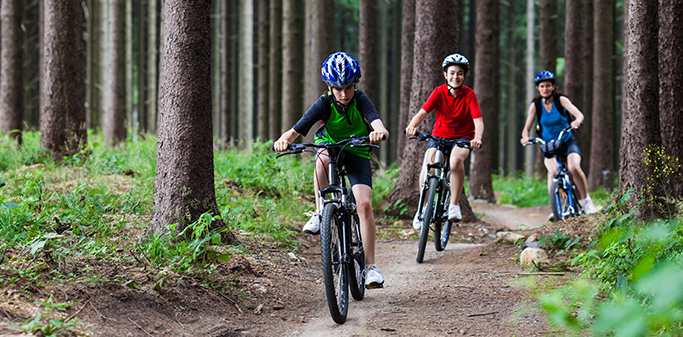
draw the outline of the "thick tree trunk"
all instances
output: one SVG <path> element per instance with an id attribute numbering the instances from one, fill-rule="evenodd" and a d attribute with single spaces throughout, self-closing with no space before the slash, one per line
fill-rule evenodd
<path id="1" fill-rule="evenodd" d="M 4 136 L 9 131 L 19 130 L 17 132 L 13 132 L 9 135 L 16 139 L 20 145 L 22 142 L 21 132 L 23 115 L 23 86 L 22 45 L 24 37 L 24 33 L 21 26 L 22 16 L 22 2 L 17 0 L 2 0 L 0 8 L 1 23 L 0 33 L 1 31 L 0 64 L 2 69 L 0 72 L 0 130 Z"/>
<path id="2" fill-rule="evenodd" d="M 436 87 L 444 82 L 443 71 L 440 66 L 445 56 L 453 53 L 453 46 L 458 46 L 457 5 L 451 0 L 417 0 L 416 4 L 413 73 L 409 115 L 408 119 L 412 119 Z M 387 200 L 392 204 L 398 200 L 412 207 L 416 207 L 419 197 L 419 175 L 427 143 L 423 142 L 409 141 L 404 152 L 401 170 L 398 180 L 394 188 L 387 196 Z M 431 131 L 435 121 L 435 113 L 430 113 L 420 126 L 421 131 Z M 461 203 L 467 202 L 467 198 L 461 198 Z M 446 30 L 441 27 L 454 27 Z"/>
<path id="3" fill-rule="evenodd" d="M 359 86 L 375 104 L 382 102 L 379 98 L 378 81 L 380 74 L 378 67 L 378 58 L 377 37 L 379 33 L 377 26 L 378 0 L 366 0 L 359 3 L 359 61 L 363 75 Z"/>
<path id="4" fill-rule="evenodd" d="M 495 137 L 497 127 L 499 106 L 496 98 L 500 90 L 496 86 L 496 79 L 499 75 L 498 67 L 493 66 L 496 62 L 495 58 L 498 48 L 498 36 L 499 4 L 497 0 L 478 0 L 477 5 L 476 48 L 475 75 L 475 89 L 483 116 L 484 124 L 487 129 L 482 142 L 482 148 L 472 153 L 470 158 L 472 165 L 470 172 L 470 194 L 476 198 L 495 203 L 495 197 L 493 193 L 491 177 L 494 150 L 496 142 Z"/>
<path id="5" fill-rule="evenodd" d="M 213 215 L 219 215 L 215 198 L 213 151 L 212 147 L 212 133 L 211 82 L 210 71 L 211 67 L 210 0 L 165 0 L 164 7 L 165 23 L 163 29 L 164 45 L 160 81 L 160 108 L 153 218 L 150 223 L 149 230 L 157 235 L 165 233 L 169 225 L 177 223 L 176 231 L 180 231 L 187 225 L 199 219 L 202 214 L 209 212 Z M 219 227 L 224 227 L 222 220 L 216 220 L 213 225 Z M 224 237 L 229 243 L 235 238 L 230 234 Z"/>
<path id="6" fill-rule="evenodd" d="M 659 0 L 659 51 L 659 104 L 660 132 L 665 155 L 671 158 L 677 158 L 679 165 L 683 158 L 683 23 L 683 2 L 674 0 Z M 673 197 L 680 201 L 683 196 L 683 170 L 680 166 L 668 165 L 673 170 L 663 182 L 667 187 L 666 192 L 669 197 Z"/>
<path id="7" fill-rule="evenodd" d="M 627 108 L 624 112 L 622 122 L 622 139 L 620 156 L 619 187 L 621 193 L 634 188 L 630 201 L 632 206 L 638 210 L 638 216 L 644 218 L 659 214 L 658 209 L 653 205 L 654 197 L 658 196 L 658 191 L 650 191 L 651 184 L 649 180 L 653 173 L 653 167 L 641 164 L 646 149 L 652 144 L 657 145 L 661 144 L 659 119 L 658 40 L 657 20 L 658 12 L 658 3 L 653 1 L 629 1 L 629 14 L 628 27 L 629 45 L 626 77 L 628 81 L 626 94 Z M 635 204 L 640 200 L 647 200 L 641 204 Z"/>
<path id="8" fill-rule="evenodd" d="M 239 67 L 239 71 L 238 75 L 240 84 L 239 89 L 238 103 L 239 125 L 239 148 L 242 150 L 251 150 L 253 142 L 254 134 L 254 75 L 253 71 L 254 65 L 254 59 L 253 55 L 254 51 L 254 0 L 240 0 L 239 48 L 238 53 Z"/>
<path id="9" fill-rule="evenodd" d="M 109 16 L 107 20 L 108 28 L 107 50 L 106 75 L 107 82 L 104 97 L 106 101 L 105 105 L 108 109 L 105 116 L 104 131 L 105 143 L 110 146 L 126 140 L 127 134 L 125 120 L 125 99 L 126 101 L 125 89 L 125 4 L 124 0 L 108 0 L 109 11 Z"/>
<path id="10" fill-rule="evenodd" d="M 268 90 L 270 94 L 269 99 L 270 121 L 269 128 L 269 138 L 274 140 L 278 138 L 283 131 L 282 120 L 282 93 L 281 89 L 271 87 L 282 83 L 282 50 L 281 46 L 278 42 L 282 41 L 282 0 L 270 0 L 270 35 L 271 41 L 270 45 L 269 76 L 269 81 L 271 86 Z"/>
<path id="11" fill-rule="evenodd" d="M 257 95 L 257 135 L 262 143 L 269 139 L 270 123 L 270 113 L 269 104 L 270 92 L 272 85 L 269 81 L 270 77 L 269 72 L 270 67 L 269 62 L 272 58 L 270 55 L 270 25 L 269 21 L 270 5 L 270 0 L 261 0 L 257 2 L 258 10 L 258 75 L 257 84 L 258 88 Z"/>
<path id="12" fill-rule="evenodd" d="M 613 0 L 595 0 L 594 33 L 594 73 L 593 90 L 592 142 L 590 162 L 590 172 L 588 176 L 588 187 L 590 191 L 602 185 L 603 173 L 611 175 L 614 170 L 613 165 L 614 105 L 613 101 L 614 83 L 613 55 L 614 35 L 613 25 L 614 21 Z"/>
<path id="13" fill-rule="evenodd" d="M 539 70 L 548 70 L 554 73 L 556 72 L 557 46 L 557 0 L 540 0 L 539 7 L 539 50 Z"/>
<path id="14" fill-rule="evenodd" d="M 69 0 L 44 0 L 44 28 L 42 47 L 41 73 L 43 86 L 41 86 L 41 145 L 49 150 L 56 160 L 60 160 L 66 155 L 71 155 L 78 152 L 87 142 L 87 135 L 85 125 L 85 88 L 84 77 L 85 62 L 82 41 L 82 8 L 80 3 Z"/>
<path id="15" fill-rule="evenodd" d="M 401 61 L 400 82 L 400 100 L 399 124 L 398 129 L 402 130 L 408 125 L 410 118 L 410 96 L 412 85 L 413 57 L 415 32 L 415 20 L 416 0 L 403 0 L 402 15 Z M 398 138 L 397 153 L 397 166 L 401 166 L 403 162 L 403 157 L 406 146 L 406 139 L 401 131 L 393 137 Z"/>
<path id="16" fill-rule="evenodd" d="M 301 14 L 303 10 L 303 5 L 300 0 L 283 0 L 283 31 L 282 46 L 283 52 L 282 109 L 282 128 L 286 130 L 291 128 L 298 120 L 302 115 L 303 106 L 302 102 L 303 98 L 303 69 L 301 61 L 305 55 L 302 54 L 303 46 L 303 27 Z"/>
<path id="17" fill-rule="evenodd" d="M 24 87 L 23 102 L 24 110 L 26 114 L 24 119 L 28 121 L 28 126 L 33 129 L 38 129 L 40 124 L 40 28 L 41 24 L 39 24 L 40 16 L 39 10 L 40 6 L 38 2 L 31 0 L 24 0 L 24 15 L 23 24 L 25 28 L 24 48 L 25 58 L 23 62 L 24 69 L 23 80 L 23 89 Z"/>
<path id="18" fill-rule="evenodd" d="M 581 34 L 582 62 L 584 69 L 584 73 L 582 79 L 582 85 L 583 107 L 580 108 L 584 116 L 583 125 L 577 136 L 577 142 L 582 152 L 582 157 L 581 166 L 584 173 L 588 174 L 590 170 L 591 147 L 592 141 L 591 137 L 592 131 L 593 77 L 593 30 L 593 19 L 594 13 L 593 0 L 582 0 L 583 4 L 582 13 L 582 30 Z"/>

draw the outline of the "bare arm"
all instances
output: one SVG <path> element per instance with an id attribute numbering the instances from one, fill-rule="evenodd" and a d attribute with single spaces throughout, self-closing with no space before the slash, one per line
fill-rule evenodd
<path id="1" fill-rule="evenodd" d="M 377 143 L 383 140 L 387 140 L 389 137 L 389 132 L 388 132 L 380 119 L 375 120 L 371 122 L 371 127 L 372 127 L 374 131 L 372 131 L 369 135 L 371 144 L 372 143 Z"/>
<path id="2" fill-rule="evenodd" d="M 426 117 L 428 113 L 428 112 L 422 109 L 420 109 L 418 113 L 412 118 L 409 124 L 406 128 L 406 134 L 409 136 L 414 136 L 417 130 L 417 128 Z"/>
<path id="3" fill-rule="evenodd" d="M 472 148 L 477 149 L 481 148 L 482 143 L 482 139 L 484 131 L 484 124 L 483 119 L 484 118 L 480 117 L 473 120 L 475 125 L 475 134 L 474 138 L 471 142 L 471 144 Z"/>
<path id="4" fill-rule="evenodd" d="M 520 143 L 523 144 L 527 143 L 529 140 L 529 133 L 535 117 L 535 108 L 534 104 L 531 104 L 528 110 L 528 115 L 526 120 L 525 125 L 522 131 Z"/>
<path id="5" fill-rule="evenodd" d="M 293 128 L 283 133 L 279 139 L 275 141 L 273 147 L 275 151 L 282 152 L 287 151 L 288 145 L 289 144 L 293 142 L 300 134 L 296 132 Z"/>
<path id="6" fill-rule="evenodd" d="M 563 96 L 560 97 L 560 103 L 561 101 L 563 107 L 574 117 L 574 121 L 571 124 L 572 127 L 578 128 L 581 126 L 584 119 L 584 115 L 581 112 L 567 97 Z"/>

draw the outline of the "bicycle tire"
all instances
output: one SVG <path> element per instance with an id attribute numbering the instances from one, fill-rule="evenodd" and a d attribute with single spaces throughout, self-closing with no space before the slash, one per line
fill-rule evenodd
<path id="1" fill-rule="evenodd" d="M 363 247 L 359 221 L 357 213 L 353 212 L 350 217 L 351 220 L 349 238 L 347 238 L 348 248 L 353 262 L 349 264 L 347 273 L 350 290 L 352 296 L 356 301 L 360 301 L 364 298 L 365 286 L 365 275 L 364 271 L 365 267 L 365 255 Z"/>
<path id="2" fill-rule="evenodd" d="M 578 199 L 577 189 L 575 185 L 573 183 L 572 186 L 572 196 L 574 207 L 574 211 L 573 215 L 577 217 L 581 215 L 583 213 L 583 209 Z"/>
<path id="3" fill-rule="evenodd" d="M 448 186 L 444 186 L 444 190 L 440 193 L 444 196 L 437 207 L 437 214 L 442 216 L 434 220 L 434 242 L 436 251 L 442 251 L 445 249 L 445 245 L 443 241 L 442 230 L 444 230 L 444 235 L 446 231 L 445 225 L 448 220 L 447 218 L 445 223 L 443 220 L 444 218 L 443 214 L 448 210 L 447 208 L 450 203 L 450 191 L 448 190 Z M 448 239 L 446 237 L 446 244 Z"/>
<path id="4" fill-rule="evenodd" d="M 436 191 L 437 183 L 437 177 L 433 177 L 429 179 L 428 187 L 427 196 L 423 213 L 423 218 L 416 259 L 417 263 L 422 263 L 424 256 L 429 234 L 429 230 L 432 219 L 434 206 L 434 200 Z"/>
<path id="5" fill-rule="evenodd" d="M 343 324 L 346 320 L 348 307 L 348 277 L 346 277 L 347 268 L 343 262 L 343 258 L 341 250 L 341 224 L 338 216 L 339 210 L 336 204 L 330 203 L 324 206 L 322 217 L 321 230 L 321 250 L 323 274 L 327 300 L 330 313 L 334 321 L 339 324 Z"/>
<path id="6" fill-rule="evenodd" d="M 551 200 L 551 208 L 556 222 L 566 220 L 565 214 L 568 206 L 568 196 L 567 192 L 563 186 L 563 181 L 556 181 L 552 183 L 550 196 Z"/>

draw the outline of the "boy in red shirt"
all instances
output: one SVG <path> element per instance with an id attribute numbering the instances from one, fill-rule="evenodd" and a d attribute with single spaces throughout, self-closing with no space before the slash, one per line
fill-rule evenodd
<path id="1" fill-rule="evenodd" d="M 415 135 L 418 126 L 430 112 L 436 110 L 436 121 L 433 129 L 432 136 L 454 140 L 463 139 L 470 141 L 471 148 L 480 149 L 484 128 L 483 120 L 476 96 L 473 90 L 463 84 L 470 67 L 468 59 L 458 53 L 447 56 L 444 60 L 442 65 L 447 83 L 436 88 L 434 90 L 420 110 L 412 119 L 406 129 L 406 135 L 411 136 Z M 464 162 L 470 153 L 469 149 L 454 146 L 450 155 L 450 170 L 451 198 L 448 213 L 449 220 L 454 221 L 462 219 L 459 201 L 465 177 Z M 424 180 L 427 163 L 433 163 L 436 150 L 436 142 L 430 140 L 424 159 L 420 176 L 420 183 Z M 417 213 L 413 220 L 413 226 L 416 230 L 421 228 L 421 222 Z"/>

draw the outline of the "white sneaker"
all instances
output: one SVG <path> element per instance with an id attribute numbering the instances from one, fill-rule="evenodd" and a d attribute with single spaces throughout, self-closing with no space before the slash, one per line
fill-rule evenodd
<path id="1" fill-rule="evenodd" d="M 383 288 L 384 281 L 383 276 L 381 272 L 377 266 L 373 264 L 374 265 L 366 265 L 365 270 L 365 278 L 366 288 L 370 289 L 379 288 Z"/>
<path id="2" fill-rule="evenodd" d="M 591 199 L 586 199 L 583 205 L 583 209 L 586 215 L 594 214 L 597 211 L 593 202 Z"/>
<path id="3" fill-rule="evenodd" d="M 412 225 L 415 230 L 420 230 L 422 225 L 422 222 L 419 218 L 419 212 L 416 212 L 416 213 L 413 220 Z"/>
<path id="4" fill-rule="evenodd" d="M 304 227 L 302 231 L 305 233 L 310 234 L 316 235 L 319 234 L 320 228 L 320 216 L 316 213 L 314 213 Z"/>
<path id="5" fill-rule="evenodd" d="M 449 206 L 448 217 L 450 221 L 458 221 L 462 219 L 462 215 L 461 213 L 460 206 L 451 204 Z"/>

